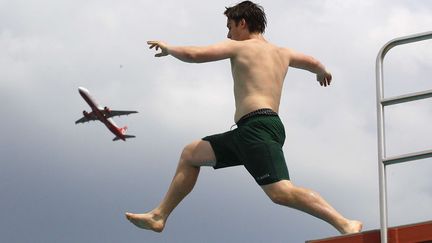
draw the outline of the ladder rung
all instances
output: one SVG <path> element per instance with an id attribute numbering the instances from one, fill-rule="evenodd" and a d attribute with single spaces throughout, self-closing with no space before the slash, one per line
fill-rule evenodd
<path id="1" fill-rule="evenodd" d="M 383 163 L 386 165 L 394 164 L 399 163 L 406 162 L 414 160 L 424 159 L 427 158 L 432 157 L 432 150 L 425 150 L 427 151 L 422 151 L 414 153 L 412 153 L 386 158 L 383 159 Z"/>
<path id="2" fill-rule="evenodd" d="M 381 104 L 384 106 L 386 106 L 408 102 L 423 99 L 432 97 L 432 90 L 428 90 L 426 91 L 412 93 L 405 95 L 398 96 L 384 99 L 381 100 Z"/>

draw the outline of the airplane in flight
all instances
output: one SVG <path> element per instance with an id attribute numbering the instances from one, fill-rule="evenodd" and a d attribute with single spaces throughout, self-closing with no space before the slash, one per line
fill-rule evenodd
<path id="1" fill-rule="evenodd" d="M 75 124 L 88 122 L 91 121 L 98 120 L 105 124 L 106 127 L 116 136 L 113 141 L 121 140 L 126 141 L 126 139 L 136 137 L 133 135 L 126 135 L 127 126 L 122 128 L 117 126 L 114 122 L 111 117 L 115 116 L 128 115 L 134 113 L 139 113 L 136 111 L 126 111 L 112 110 L 105 106 L 104 108 L 98 105 L 96 101 L 92 97 L 87 89 L 82 87 L 78 88 L 80 94 L 92 109 L 90 113 L 86 111 L 82 111 L 84 116 L 75 122 Z"/>

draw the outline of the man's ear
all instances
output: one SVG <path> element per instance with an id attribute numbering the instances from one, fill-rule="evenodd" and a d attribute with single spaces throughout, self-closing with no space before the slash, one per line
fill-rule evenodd
<path id="1" fill-rule="evenodd" d="M 240 27 L 244 29 L 245 28 L 247 28 L 247 21 L 246 23 L 245 19 L 241 19 L 239 23 Z"/>

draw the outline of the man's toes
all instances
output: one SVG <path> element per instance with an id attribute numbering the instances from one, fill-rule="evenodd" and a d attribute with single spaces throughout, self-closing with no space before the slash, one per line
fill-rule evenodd
<path id="1" fill-rule="evenodd" d="M 126 214 L 125 212 L 125 215 L 128 220 L 132 220 L 133 216 L 133 214 L 127 212 Z"/>

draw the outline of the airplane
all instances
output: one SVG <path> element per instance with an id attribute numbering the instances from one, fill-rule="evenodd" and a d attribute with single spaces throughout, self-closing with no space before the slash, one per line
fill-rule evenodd
<path id="1" fill-rule="evenodd" d="M 111 117 L 115 116 L 128 115 L 134 113 L 139 113 L 136 111 L 124 111 L 112 110 L 105 106 L 104 108 L 98 105 L 96 101 L 92 97 L 87 89 L 83 87 L 78 88 L 80 94 L 92 109 L 90 113 L 84 110 L 83 113 L 84 116 L 75 122 L 75 124 L 88 122 L 91 121 L 98 120 L 105 124 L 106 127 L 116 136 L 113 141 L 121 140 L 126 141 L 126 139 L 136 137 L 133 135 L 126 135 L 127 126 L 121 128 L 117 126 L 111 118 Z"/>

